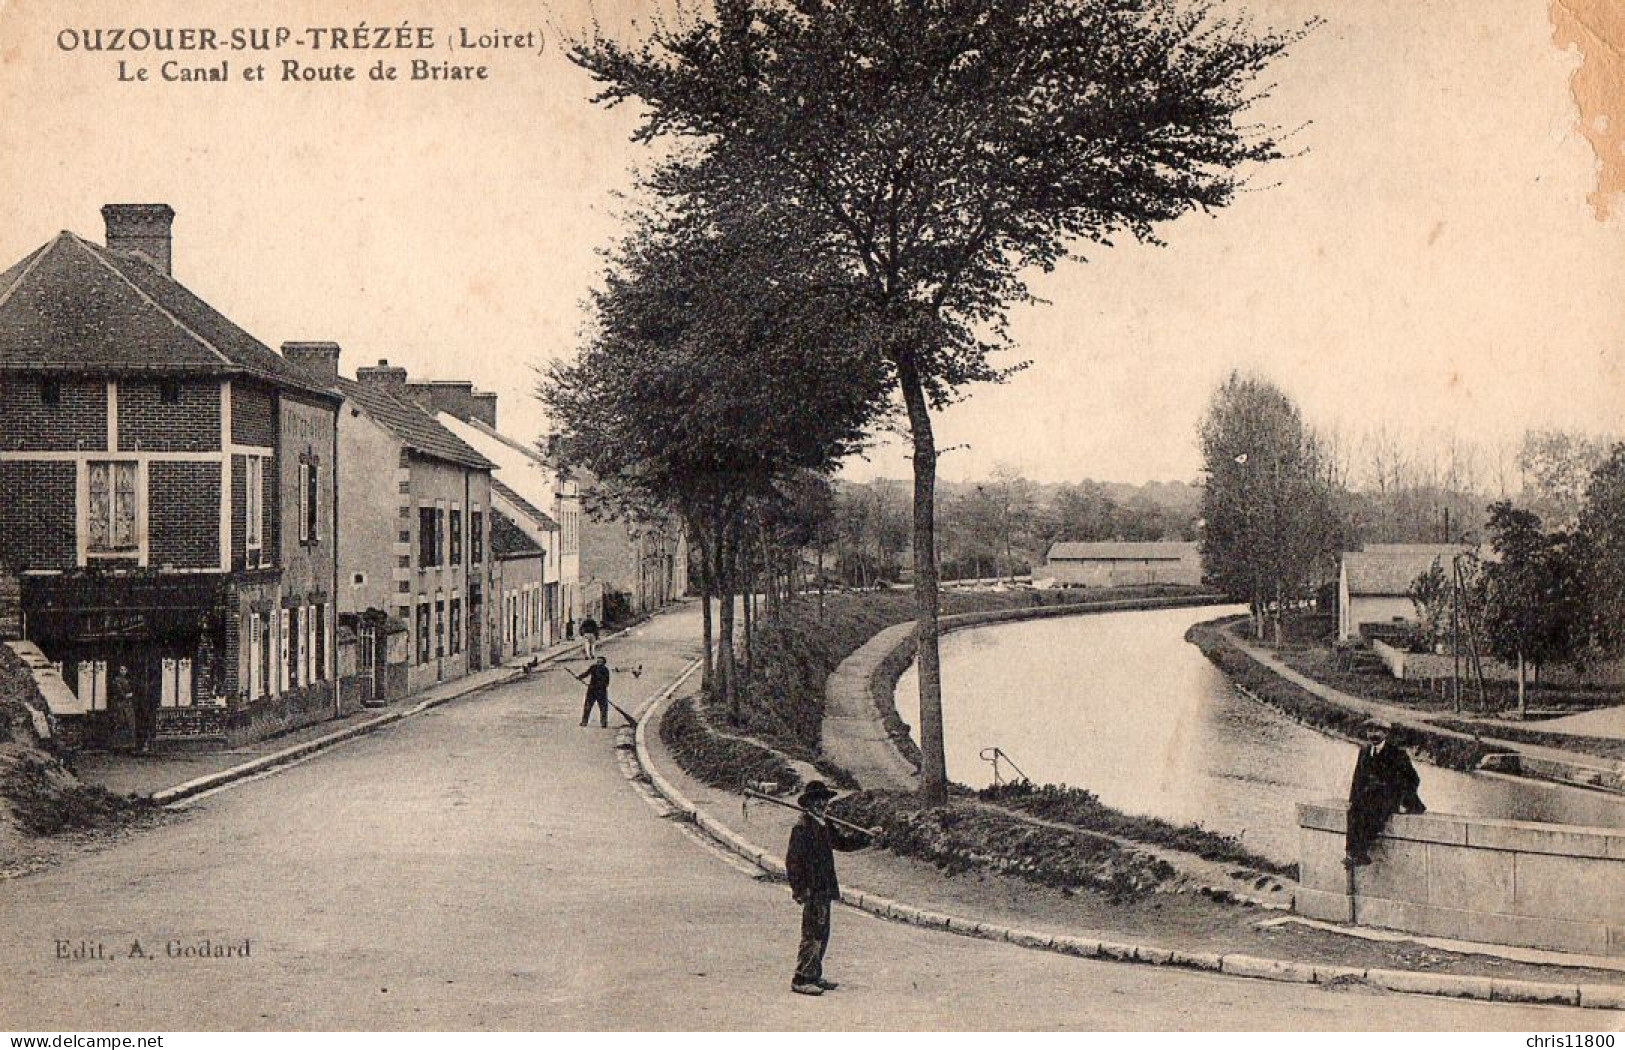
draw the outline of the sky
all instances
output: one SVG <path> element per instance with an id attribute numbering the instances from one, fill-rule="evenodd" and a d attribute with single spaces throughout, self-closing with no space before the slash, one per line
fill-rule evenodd
<path id="1" fill-rule="evenodd" d="M 1033 279 L 1043 303 L 1015 311 L 1010 359 L 1032 363 L 1004 386 L 975 388 L 936 419 L 944 478 L 972 480 L 1008 464 L 1039 480 L 1195 480 L 1197 426 L 1212 390 L 1232 368 L 1261 373 L 1289 392 L 1311 423 L 1355 436 L 1379 428 L 1505 446 L 1530 427 L 1625 433 L 1625 178 L 1625 105 L 1618 54 L 1625 22 L 1604 0 L 1381 0 L 1232 0 L 1262 25 L 1325 21 L 1277 67 L 1259 119 L 1294 129 L 1294 156 L 1259 173 L 1232 207 L 1162 227 L 1163 247 L 1122 244 Z M 467 379 L 499 393 L 502 427 L 522 439 L 540 435 L 547 423 L 532 394 L 538 369 L 575 352 L 604 249 L 624 227 L 635 170 L 649 153 L 629 140 L 636 114 L 592 105 L 593 84 L 566 59 L 560 39 L 596 19 L 618 34 L 655 9 L 643 1 L 267 2 L 0 0 L 0 269 L 65 228 L 100 242 L 103 202 L 162 201 L 175 208 L 174 275 L 263 341 L 335 339 L 345 371 L 386 358 L 422 379 Z M 115 53 L 66 46 L 92 28 L 281 27 L 306 41 L 271 52 Z M 365 16 L 370 25 L 432 29 L 431 52 L 313 50 L 310 28 L 353 27 Z M 848 467 L 847 477 L 907 476 L 904 447 L 890 443 Z M 537 32 L 536 46 L 481 51 L 447 47 L 462 32 Z M 486 81 L 411 81 L 409 62 L 487 65 Z M 171 57 L 187 68 L 229 62 L 229 83 L 164 82 L 158 65 Z M 356 67 L 357 82 L 281 81 L 283 61 L 315 70 L 338 63 Z M 373 83 L 366 72 L 377 61 L 401 66 L 401 80 Z M 264 62 L 269 82 L 243 81 L 244 67 Z"/>

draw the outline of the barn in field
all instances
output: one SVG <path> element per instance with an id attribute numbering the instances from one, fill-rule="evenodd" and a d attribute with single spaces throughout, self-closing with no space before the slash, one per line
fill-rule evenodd
<path id="1" fill-rule="evenodd" d="M 1049 550 L 1043 573 L 1062 586 L 1113 587 L 1159 584 L 1199 585 L 1202 581 L 1202 567 L 1198 545 L 1194 542 L 1057 542 Z"/>

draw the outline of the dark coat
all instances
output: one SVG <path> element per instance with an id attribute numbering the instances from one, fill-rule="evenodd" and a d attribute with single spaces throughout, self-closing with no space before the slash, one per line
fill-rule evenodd
<path id="1" fill-rule="evenodd" d="M 1349 795 L 1348 834 L 1350 853 L 1361 854 L 1375 840 L 1391 816 L 1398 812 L 1421 813 L 1426 809 L 1418 795 L 1420 777 L 1406 752 L 1391 741 L 1383 748 L 1362 747 L 1357 758 Z"/>
<path id="2" fill-rule="evenodd" d="M 587 683 L 587 696 L 593 700 L 607 699 L 610 679 L 610 672 L 607 666 L 594 665 L 590 667 L 583 678 Z"/>
<path id="3" fill-rule="evenodd" d="M 848 852 L 860 849 L 868 844 L 868 836 L 854 832 L 848 832 L 804 814 L 792 830 L 786 857 L 787 873 L 794 897 L 799 902 L 840 899 L 840 892 L 832 850 Z"/>

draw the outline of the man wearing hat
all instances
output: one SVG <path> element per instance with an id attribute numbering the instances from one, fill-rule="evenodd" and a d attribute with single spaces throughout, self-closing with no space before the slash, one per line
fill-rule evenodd
<path id="1" fill-rule="evenodd" d="M 826 820 L 825 811 L 835 792 L 819 779 L 807 784 L 797 802 L 805 812 L 792 830 L 786 860 L 787 872 L 795 901 L 803 906 L 800 947 L 791 987 L 794 993 L 816 996 L 837 987 L 836 982 L 824 980 L 822 973 L 822 962 L 830 936 L 832 902 L 841 897 L 832 850 L 853 851 L 868 845 L 871 836 L 856 832 L 848 832 Z"/>
<path id="2" fill-rule="evenodd" d="M 1371 864 L 1369 851 L 1390 818 L 1396 812 L 1423 813 L 1426 809 L 1418 795 L 1419 776 L 1407 754 L 1394 739 L 1394 726 L 1390 723 L 1371 721 L 1365 725 L 1366 746 L 1361 747 L 1351 784 L 1347 822 L 1345 866 L 1353 867 Z"/>

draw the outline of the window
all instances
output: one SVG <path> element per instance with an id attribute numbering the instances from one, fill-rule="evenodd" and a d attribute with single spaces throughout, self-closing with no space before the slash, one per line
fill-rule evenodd
<path id="1" fill-rule="evenodd" d="M 277 662 L 278 693 L 286 693 L 293 685 L 292 669 L 293 636 L 290 616 L 291 610 L 282 609 L 277 612 L 279 624 L 279 658 Z"/>
<path id="2" fill-rule="evenodd" d="M 44 379 L 41 384 L 41 401 L 46 405 L 54 406 L 60 404 L 61 388 L 60 380 L 54 379 Z"/>
<path id="3" fill-rule="evenodd" d="M 160 705 L 166 707 L 181 707 L 192 706 L 192 660 L 187 657 L 165 657 L 162 661 L 162 678 L 160 694 Z"/>
<path id="4" fill-rule="evenodd" d="M 117 461 L 89 461 L 88 466 L 87 550 L 94 554 L 135 555 L 138 551 L 138 463 Z"/>
<path id="5" fill-rule="evenodd" d="M 264 456 L 246 456 L 245 461 L 245 545 L 248 551 L 257 551 L 263 547 L 263 501 L 264 483 L 263 478 Z"/>
<path id="6" fill-rule="evenodd" d="M 462 513 L 460 508 L 454 507 L 449 511 L 449 561 L 451 565 L 459 567 L 462 563 L 463 538 L 462 533 Z"/>
<path id="7" fill-rule="evenodd" d="M 319 538 L 318 526 L 319 520 L 319 464 L 313 461 L 303 461 L 300 465 L 300 501 L 299 536 L 301 544 L 315 544 Z"/>
<path id="8" fill-rule="evenodd" d="M 436 550 L 436 565 L 445 565 L 447 534 L 446 508 L 437 506 L 435 514 Z"/>
<path id="9" fill-rule="evenodd" d="M 260 681 L 259 695 L 270 695 L 272 691 L 272 682 L 274 625 L 274 616 L 268 612 L 263 618 L 256 616 L 261 625 L 262 635 L 259 653 L 259 661 L 256 673 Z"/>
<path id="10" fill-rule="evenodd" d="M 483 523 L 484 514 L 480 511 L 475 509 L 471 514 L 470 555 L 471 564 L 479 564 L 483 562 L 484 546 Z"/>
<path id="11" fill-rule="evenodd" d="M 440 547 L 436 527 L 436 510 L 432 507 L 420 507 L 419 512 L 419 567 L 432 567 L 440 564 Z"/>
<path id="12" fill-rule="evenodd" d="M 258 612 L 250 613 L 249 636 L 249 672 L 248 676 L 249 686 L 248 694 L 250 700 L 258 699 L 263 690 L 262 663 L 264 643 L 261 634 L 261 616 Z"/>
<path id="13" fill-rule="evenodd" d="M 285 688 L 297 688 L 303 685 L 300 645 L 301 640 L 299 608 L 295 607 L 284 610 L 284 628 Z"/>
<path id="14" fill-rule="evenodd" d="M 435 646 L 434 655 L 438 658 L 446 656 L 446 609 L 444 599 L 437 599 L 435 603 Z"/>
<path id="15" fill-rule="evenodd" d="M 91 710 L 106 710 L 107 668 L 105 661 L 99 660 L 79 660 L 77 668 L 76 696 Z"/>
<path id="16" fill-rule="evenodd" d="M 169 404 L 179 403 L 179 382 L 172 380 L 161 381 L 160 388 L 160 396 L 162 403 Z"/>
<path id="17" fill-rule="evenodd" d="M 328 618 L 326 605 L 316 605 L 314 609 L 314 624 L 315 676 L 317 680 L 325 681 L 329 678 L 328 660 L 327 629 Z"/>
<path id="18" fill-rule="evenodd" d="M 302 670 L 302 684 L 311 684 L 317 680 L 316 667 L 316 638 L 314 606 L 306 606 L 303 613 L 304 635 Z"/>
<path id="19" fill-rule="evenodd" d="M 458 597 L 450 600 L 449 614 L 450 618 L 449 627 L 449 651 L 451 655 L 456 655 L 462 651 L 461 601 Z"/>
<path id="20" fill-rule="evenodd" d="M 417 652 L 419 664 L 425 664 L 430 660 L 431 653 L 430 618 L 430 605 L 425 601 L 419 603 L 417 607 Z"/>

